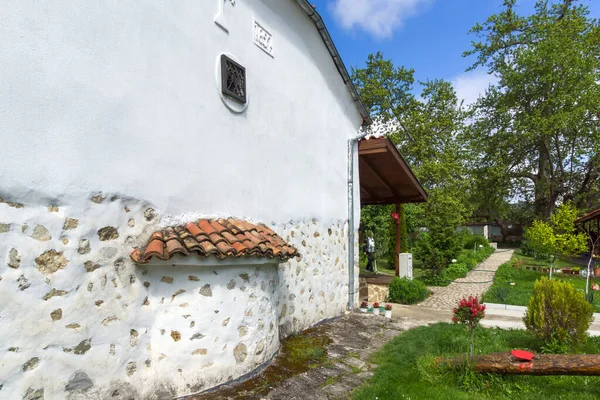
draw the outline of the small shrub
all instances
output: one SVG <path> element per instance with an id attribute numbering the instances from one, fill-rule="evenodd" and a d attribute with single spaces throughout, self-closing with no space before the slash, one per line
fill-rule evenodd
<path id="1" fill-rule="evenodd" d="M 568 344 L 561 341 L 554 337 L 552 337 L 549 341 L 545 342 L 541 347 L 541 352 L 545 354 L 564 354 L 568 353 L 570 349 Z"/>
<path id="2" fill-rule="evenodd" d="M 520 249 L 521 254 L 525 256 L 532 257 L 536 256 L 535 255 L 535 251 L 533 247 L 526 241 L 524 241 L 521 246 Z"/>
<path id="3" fill-rule="evenodd" d="M 490 297 L 502 304 L 505 304 L 509 294 L 509 288 L 506 286 L 502 285 L 490 290 L 488 293 Z"/>
<path id="4" fill-rule="evenodd" d="M 402 304 L 414 304 L 423 300 L 429 296 L 429 292 L 424 283 L 419 280 L 411 280 L 404 278 L 395 277 L 389 285 L 389 301 Z"/>
<path id="5" fill-rule="evenodd" d="M 476 259 L 474 258 L 473 253 L 472 251 L 464 250 L 463 251 L 459 256 L 458 255 L 457 261 L 466 265 L 466 267 L 470 270 L 474 269 L 477 265 L 478 263 Z"/>
<path id="6" fill-rule="evenodd" d="M 452 264 L 442 271 L 442 278 L 447 280 L 452 281 L 458 278 L 464 278 L 469 271 L 465 264 L 457 262 Z"/>
<path id="7" fill-rule="evenodd" d="M 468 235 L 463 243 L 464 243 L 464 249 L 468 249 L 472 250 L 472 249 L 476 248 L 478 249 L 480 245 L 484 247 L 490 247 L 489 245 L 489 241 L 482 235 Z"/>
<path id="8" fill-rule="evenodd" d="M 585 341 L 587 337 L 587 331 L 591 323 L 594 310 L 593 306 L 587 302 L 582 294 L 578 292 L 571 284 L 557 280 L 549 280 L 544 277 L 534 283 L 533 293 L 523 320 L 527 329 L 540 339 L 547 346 L 556 347 L 556 344 L 576 345 Z"/>
<path id="9" fill-rule="evenodd" d="M 494 278 L 494 282 L 499 282 L 504 283 L 513 282 L 515 279 L 515 275 L 517 271 L 513 268 L 511 263 L 507 262 L 499 266 L 497 270 Z"/>
<path id="10" fill-rule="evenodd" d="M 448 286 L 452 281 L 447 279 L 442 273 L 438 273 L 435 271 L 428 271 L 419 278 L 425 285 L 432 286 Z"/>
<path id="11" fill-rule="evenodd" d="M 481 247 L 475 252 L 474 257 L 478 264 L 479 263 L 483 261 L 489 257 L 494 251 L 494 249 L 490 247 Z"/>

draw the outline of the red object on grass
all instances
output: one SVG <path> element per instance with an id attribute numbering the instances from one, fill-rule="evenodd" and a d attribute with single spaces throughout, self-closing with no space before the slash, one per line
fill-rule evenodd
<path id="1" fill-rule="evenodd" d="M 522 361 L 532 361 L 534 357 L 534 354 L 530 352 L 522 350 L 512 350 L 511 353 L 513 356 Z"/>

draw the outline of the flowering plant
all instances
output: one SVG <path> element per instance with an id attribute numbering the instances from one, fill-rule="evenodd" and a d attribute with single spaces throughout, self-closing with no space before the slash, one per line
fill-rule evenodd
<path id="1" fill-rule="evenodd" d="M 392 305 L 390 304 L 386 304 L 385 306 L 385 310 L 390 311 L 392 310 Z"/>
<path id="2" fill-rule="evenodd" d="M 596 284 L 593 284 L 592 286 L 592 290 L 596 291 L 600 291 L 600 285 Z"/>
<path id="3" fill-rule="evenodd" d="M 368 303 L 366 301 L 362 301 L 364 302 L 361 302 L 360 308 L 368 308 Z"/>
<path id="4" fill-rule="evenodd" d="M 478 297 L 469 296 L 468 298 L 464 298 L 459 301 L 458 306 L 453 309 L 454 316 L 451 320 L 455 323 L 459 323 L 467 325 L 467 328 L 470 332 L 471 339 L 470 354 L 474 355 L 474 336 L 475 330 L 479 325 L 481 319 L 485 317 L 485 305 L 479 303 Z"/>
<path id="5" fill-rule="evenodd" d="M 515 258 L 512 262 L 513 266 L 515 269 L 519 269 L 524 263 L 523 261 L 518 258 Z"/>
<path id="6" fill-rule="evenodd" d="M 373 304 L 373 308 L 379 308 L 380 307 L 378 302 L 374 302 Z"/>

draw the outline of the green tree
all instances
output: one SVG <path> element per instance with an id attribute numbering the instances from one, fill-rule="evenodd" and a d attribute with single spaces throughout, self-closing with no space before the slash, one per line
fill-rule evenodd
<path id="1" fill-rule="evenodd" d="M 426 204 L 406 206 L 405 211 L 408 235 L 417 238 L 421 228 L 427 228 L 428 234 L 423 236 L 422 243 L 416 253 L 430 269 L 438 271 L 445 267 L 461 248 L 455 229 L 471 211 L 469 204 L 469 193 L 471 185 L 468 166 L 470 162 L 463 129 L 468 115 L 450 83 L 442 80 L 420 82 L 423 91 L 418 99 L 412 94 L 414 81 L 413 70 L 394 66 L 393 61 L 384 59 L 382 52 L 369 56 L 365 68 L 352 70 L 353 81 L 358 89 L 362 100 L 374 120 L 385 129 L 384 133 L 395 143 L 421 183 L 429 191 L 429 200 Z M 379 207 L 381 215 L 389 216 L 390 209 Z M 389 232 L 393 236 L 396 228 L 392 226 Z"/>
<path id="2" fill-rule="evenodd" d="M 457 257 L 463 245 L 461 236 L 455 229 L 463 223 L 469 211 L 459 197 L 447 191 L 435 190 L 430 193 L 429 201 L 422 206 L 424 211 L 421 223 L 428 232 L 422 234 L 416 244 L 415 251 L 415 256 L 422 261 L 423 267 L 430 270 L 437 275 Z"/>
<path id="3" fill-rule="evenodd" d="M 553 265 L 557 257 L 566 257 L 579 255 L 587 250 L 587 238 L 585 234 L 578 232 L 575 223 L 577 216 L 577 210 L 569 203 L 562 203 L 550 217 L 550 222 L 538 220 L 534 221 L 533 225 L 525 231 L 525 237 L 529 244 L 537 254 L 547 254 L 551 256 L 550 265 L 550 280 L 552 277 Z"/>
<path id="4" fill-rule="evenodd" d="M 474 123 L 471 127 L 470 145 L 478 161 L 479 174 L 488 180 L 487 188 L 493 188 L 500 197 L 518 194 L 521 198 L 533 202 L 536 216 L 544 219 L 551 215 L 558 201 L 574 200 L 579 207 L 586 207 L 598 199 L 600 174 L 600 84 L 600 29 L 598 20 L 589 17 L 589 9 L 575 0 L 537 0 L 534 14 L 524 16 L 517 13 L 515 0 L 505 0 L 503 11 L 488 18 L 485 23 L 475 25 L 471 31 L 478 38 L 464 56 L 477 56 L 472 69 L 482 66 L 498 78 L 498 82 L 490 86 L 486 93 L 476 104 L 473 115 Z"/>

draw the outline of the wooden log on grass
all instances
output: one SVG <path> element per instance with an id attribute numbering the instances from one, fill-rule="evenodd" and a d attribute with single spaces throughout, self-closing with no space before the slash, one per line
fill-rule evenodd
<path id="1" fill-rule="evenodd" d="M 569 354 L 565 355 L 547 354 L 539 354 L 535 355 L 532 361 L 524 361 L 515 357 L 510 353 L 492 353 L 494 354 L 466 357 L 448 358 L 439 360 L 439 364 L 455 367 L 463 366 L 468 362 L 476 373 L 485 373 L 507 375 L 537 375 L 541 376 L 554 375 L 600 376 L 600 354 Z"/>

